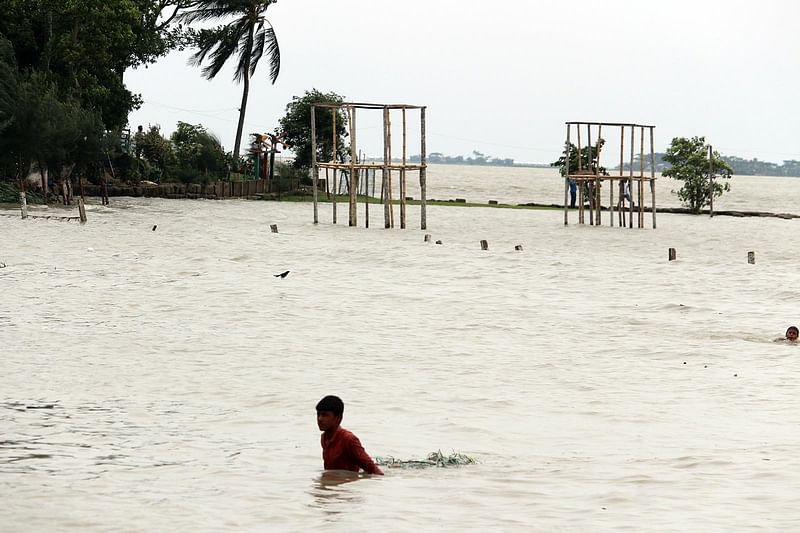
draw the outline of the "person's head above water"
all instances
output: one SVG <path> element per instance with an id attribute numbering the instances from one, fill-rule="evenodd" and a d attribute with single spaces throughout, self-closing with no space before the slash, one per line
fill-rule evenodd
<path id="1" fill-rule="evenodd" d="M 798 339 L 798 335 L 800 332 L 796 326 L 790 326 L 787 330 L 785 335 L 786 339 L 793 341 L 795 341 Z"/>
<path id="2" fill-rule="evenodd" d="M 317 417 L 317 421 L 320 431 L 334 431 L 340 424 L 342 419 L 344 408 L 343 402 L 338 396 L 328 395 L 321 399 L 316 405 Z"/>

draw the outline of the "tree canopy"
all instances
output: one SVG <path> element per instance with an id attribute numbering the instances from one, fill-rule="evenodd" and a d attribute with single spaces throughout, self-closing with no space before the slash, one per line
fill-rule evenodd
<path id="1" fill-rule="evenodd" d="M 696 136 L 691 138 L 678 137 L 673 139 L 663 158 L 671 167 L 663 172 L 663 175 L 683 182 L 683 186 L 677 193 L 682 202 L 694 213 L 699 213 L 702 208 L 710 205 L 712 197 L 719 197 L 726 191 L 730 191 L 730 183 L 726 181 L 722 182 L 715 180 L 712 185 L 711 175 L 724 180 L 729 180 L 733 173 L 731 166 L 723 160 L 718 152 L 713 151 L 709 160 L 709 146 L 705 143 L 705 138 Z"/>
<path id="2" fill-rule="evenodd" d="M 586 146 L 582 147 L 579 154 L 577 146 L 571 143 L 566 144 L 561 156 L 558 160 L 550 164 L 550 166 L 559 168 L 560 175 L 565 176 L 567 171 L 567 153 L 569 153 L 569 169 L 570 173 L 576 173 L 579 168 L 596 173 L 598 162 L 598 152 L 605 143 L 605 139 L 600 138 L 595 146 Z M 600 175 L 608 175 L 607 169 L 601 166 L 599 169 Z M 579 156 L 580 158 L 580 168 L 579 165 Z"/>
<path id="3" fill-rule="evenodd" d="M 286 114 L 279 121 L 280 126 L 275 131 L 283 134 L 283 138 L 295 154 L 294 167 L 300 169 L 308 169 L 312 166 L 311 131 L 311 104 L 316 103 L 342 103 L 345 98 L 333 92 L 323 93 L 314 88 L 310 91 L 306 91 L 303 96 L 294 96 L 292 100 L 286 107 Z M 331 160 L 333 149 L 333 113 L 328 109 L 316 108 L 317 159 L 322 160 Z M 341 110 L 337 110 L 336 128 L 337 146 L 336 160 L 342 161 L 348 152 L 348 147 L 345 142 L 347 135 L 347 114 Z"/>
<path id="4" fill-rule="evenodd" d="M 181 26 L 174 24 L 174 12 L 189 4 L 189 0 L 1 0 L 0 33 L 12 43 L 18 70 L 24 72 L 35 70 L 42 73 L 55 85 L 58 97 L 63 101 L 71 99 L 86 109 L 98 111 L 106 129 L 118 129 L 126 124 L 129 112 L 140 104 L 140 99 L 126 88 L 123 81 L 123 74 L 128 68 L 153 62 L 184 42 L 187 34 Z"/>

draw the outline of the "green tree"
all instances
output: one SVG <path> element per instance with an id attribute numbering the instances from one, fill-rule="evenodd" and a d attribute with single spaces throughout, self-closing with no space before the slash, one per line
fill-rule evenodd
<path id="1" fill-rule="evenodd" d="M 687 207 L 694 213 L 699 213 L 702 208 L 710 204 L 712 197 L 719 197 L 726 191 L 730 190 L 730 182 L 711 181 L 712 174 L 723 180 L 729 180 L 733 173 L 731 166 L 723 160 L 718 152 L 713 151 L 709 162 L 709 146 L 705 143 L 705 138 L 695 136 L 690 139 L 679 137 L 673 139 L 663 158 L 671 167 L 663 172 L 663 175 L 683 182 L 683 186 L 678 192 L 678 196 Z"/>
<path id="2" fill-rule="evenodd" d="M 61 100 L 76 99 L 83 108 L 98 110 L 106 127 L 112 130 L 126 125 L 129 112 L 140 104 L 140 98 L 128 91 L 123 82 L 123 75 L 128 68 L 154 62 L 159 57 L 185 43 L 188 33 L 180 26 L 175 24 L 175 11 L 188 5 L 188 0 L 0 0 L 0 33 L 12 41 L 19 70 L 24 72 L 36 70 L 46 73 L 49 80 L 55 83 Z"/>
<path id="3" fill-rule="evenodd" d="M 185 179 L 191 180 L 199 174 L 207 182 L 209 175 L 218 176 L 224 174 L 227 169 L 225 153 L 218 138 L 207 131 L 205 127 L 200 124 L 194 125 L 178 121 L 176 131 L 171 135 L 170 139 L 174 147 L 177 164 L 179 171 Z"/>
<path id="4" fill-rule="evenodd" d="M 168 175 L 175 166 L 176 159 L 173 147 L 169 140 L 164 137 L 161 133 L 159 125 L 152 125 L 148 130 L 136 134 L 135 140 L 137 153 L 140 153 L 143 158 L 147 163 L 148 172 L 146 177 L 158 182 Z"/>
<path id="5" fill-rule="evenodd" d="M 76 100 L 61 101 L 55 85 L 44 73 L 34 71 L 18 80 L 15 86 L 13 105 L 10 109 L 11 119 L 7 128 L 0 135 L 0 149 L 7 161 L 14 161 L 17 174 L 27 172 L 29 162 L 35 162 L 41 173 L 43 190 L 46 190 L 45 170 L 54 178 L 71 183 L 72 172 L 76 169 L 81 172 L 92 161 L 100 157 L 99 147 L 104 134 L 103 126 L 96 112 L 82 108 Z"/>
<path id="6" fill-rule="evenodd" d="M 344 101 L 343 97 L 333 92 L 323 93 L 315 89 L 306 92 L 302 97 L 294 96 L 292 100 L 286 107 L 286 115 L 279 120 L 280 125 L 276 132 L 281 132 L 284 139 L 296 156 L 293 164 L 296 169 L 308 169 L 312 166 L 311 135 L 311 103 L 340 103 Z M 333 114 L 329 109 L 316 108 L 317 160 L 331 160 L 333 149 Z M 338 109 L 336 122 L 337 152 L 336 159 L 341 161 L 348 152 L 348 148 L 344 140 L 347 136 L 347 114 L 343 111 Z"/>
<path id="7" fill-rule="evenodd" d="M 276 36 L 272 26 L 265 16 L 268 7 L 278 0 L 198 0 L 189 11 L 185 12 L 182 17 L 187 23 L 204 22 L 221 19 L 234 19 L 227 23 L 210 29 L 201 29 L 196 33 L 195 44 L 197 48 L 190 61 L 193 65 L 200 66 L 208 56 L 210 61 L 202 70 L 203 77 L 210 80 L 214 78 L 230 58 L 236 56 L 237 62 L 234 72 L 234 81 L 244 84 L 233 153 L 234 159 L 239 157 L 243 129 L 251 78 L 254 74 L 261 59 L 266 52 L 270 67 L 269 81 L 274 84 L 280 72 L 280 53 Z"/>
<path id="8" fill-rule="evenodd" d="M 565 142 L 565 147 L 560 158 L 556 161 L 550 164 L 550 166 L 559 168 L 560 175 L 565 177 L 567 169 L 566 163 L 567 159 L 567 152 L 569 152 L 569 170 L 572 174 L 577 173 L 579 167 L 578 163 L 579 152 L 576 146 L 570 142 L 568 146 Z M 598 146 L 600 150 L 605 143 L 605 139 L 599 139 L 598 144 L 593 146 L 585 146 L 580 149 L 580 168 L 585 171 L 596 172 L 598 161 Z M 605 176 L 608 175 L 607 169 L 601 166 L 599 169 L 600 174 Z"/>

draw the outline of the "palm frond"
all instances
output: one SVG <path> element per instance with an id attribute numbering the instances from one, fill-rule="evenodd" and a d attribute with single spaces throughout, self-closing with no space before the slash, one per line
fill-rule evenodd
<path id="1" fill-rule="evenodd" d="M 210 61 L 201 71 L 203 76 L 207 79 L 213 79 L 220 72 L 224 65 L 238 50 L 238 43 L 239 39 L 229 26 L 221 26 L 212 30 L 202 30 L 199 35 L 197 41 L 198 50 L 190 58 L 189 63 L 193 66 L 200 66 L 208 57 Z"/>
<path id="2" fill-rule="evenodd" d="M 202 22 L 221 18 L 234 17 L 246 12 L 245 2 L 233 0 L 205 0 L 196 4 L 197 8 L 184 12 L 178 16 L 180 21 L 189 24 L 196 22 Z"/>
<path id="3" fill-rule="evenodd" d="M 251 56 L 250 71 L 251 77 L 255 72 L 256 68 L 265 51 L 270 65 L 270 72 L 269 77 L 272 84 L 276 81 L 280 71 L 280 52 L 277 39 L 273 28 L 269 21 L 264 20 L 259 26 Z M 269 26 L 265 27 L 264 22 Z"/>

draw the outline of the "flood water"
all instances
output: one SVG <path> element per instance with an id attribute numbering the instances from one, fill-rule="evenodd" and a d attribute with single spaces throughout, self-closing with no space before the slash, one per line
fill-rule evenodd
<path id="1" fill-rule="evenodd" d="M 791 324 L 800 323 L 797 220 L 659 214 L 657 230 L 563 225 L 563 212 L 429 206 L 427 232 L 419 231 L 419 208 L 410 207 L 410 229 L 383 230 L 380 208 L 371 207 L 371 229 L 332 225 L 329 204 L 320 206 L 320 225 L 313 225 L 311 204 L 113 198 L 110 207 L 89 205 L 89 224 L 0 218 L 0 416 L 0 531 L 466 531 L 702 531 L 799 530 L 800 518 L 800 346 L 773 342 Z M 386 476 L 341 483 L 324 478 L 314 404 L 327 393 L 345 399 L 344 426 L 358 434 L 370 455 L 413 460 L 434 451 L 466 453 L 479 461 L 475 466 L 417 470 L 387 469 Z M 432 166 L 429 198 L 551 203 L 563 200 L 562 181 L 550 170 Z M 800 212 L 795 178 L 736 178 L 717 208 Z M 659 205 L 678 205 L 664 179 L 658 183 Z M 676 248 L 678 261 L 667 262 L 668 247 Z M 756 265 L 747 264 L 747 251 L 756 251 Z M 444 244 L 423 243 L 425 232 Z"/>

